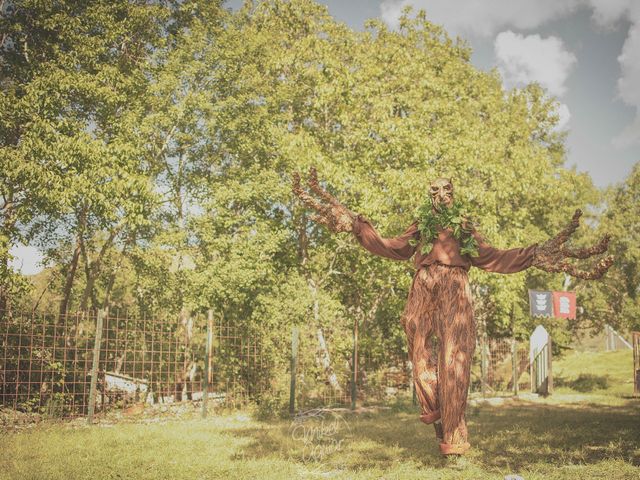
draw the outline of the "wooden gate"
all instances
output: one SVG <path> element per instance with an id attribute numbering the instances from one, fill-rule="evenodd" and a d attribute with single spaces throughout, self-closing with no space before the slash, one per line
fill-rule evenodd
<path id="1" fill-rule="evenodd" d="M 552 341 L 546 330 L 540 324 L 534 331 L 530 339 L 530 365 L 531 387 L 532 392 L 544 395 L 550 395 L 553 391 L 552 362 Z"/>

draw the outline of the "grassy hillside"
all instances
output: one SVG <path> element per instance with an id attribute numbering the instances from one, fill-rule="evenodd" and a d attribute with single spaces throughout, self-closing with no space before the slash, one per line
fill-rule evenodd
<path id="1" fill-rule="evenodd" d="M 631 349 L 610 352 L 574 352 L 566 355 L 553 363 L 554 382 L 557 393 L 579 392 L 584 393 L 591 392 L 597 394 L 621 397 L 633 395 L 633 357 Z"/>

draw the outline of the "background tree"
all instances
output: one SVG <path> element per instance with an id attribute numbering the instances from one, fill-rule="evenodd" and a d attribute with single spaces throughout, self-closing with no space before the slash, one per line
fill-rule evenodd
<path id="1" fill-rule="evenodd" d="M 351 209 L 368 217 L 384 236 L 394 236 L 411 223 L 433 177 L 453 177 L 457 195 L 476 218 L 489 242 L 502 249 L 547 240 L 577 208 L 587 209 L 590 227 L 583 232 L 583 242 L 610 228 L 614 235 L 613 247 L 623 260 L 612 283 L 566 285 L 564 276 L 531 271 L 505 277 L 473 270 L 472 277 L 479 326 L 491 336 L 528 336 L 534 325 L 528 314 L 526 288 L 576 288 L 586 321 L 629 325 L 638 305 L 633 288 L 637 262 L 627 232 L 634 232 L 633 175 L 625 185 L 609 193 L 604 216 L 599 193 L 588 176 L 565 166 L 564 133 L 557 130 L 557 102 L 536 84 L 506 92 L 497 71 L 481 72 L 470 63 L 470 47 L 427 20 L 424 13 L 403 16 L 396 31 L 379 21 L 370 21 L 360 33 L 332 19 L 326 8 L 310 0 L 248 2 L 237 12 L 226 11 L 223 2 L 191 1 L 53 2 L 4 0 L 1 30 L 0 165 L 0 309 L 28 282 L 8 268 L 10 248 L 25 241 L 46 249 L 50 269 L 38 278 L 29 304 L 62 312 L 79 308 L 109 306 L 153 318 L 180 318 L 180 327 L 165 333 L 181 337 L 185 346 L 202 346 L 189 332 L 197 315 L 212 307 L 218 318 L 262 339 L 264 354 L 276 368 L 286 369 L 291 325 L 307 326 L 310 363 L 339 391 L 351 361 L 354 326 L 358 327 L 367 363 L 405 355 L 405 339 L 399 321 L 414 268 L 411 264 L 372 257 L 346 235 L 333 235 L 312 223 L 291 195 L 291 175 L 315 165 L 327 188 Z M 558 343 L 569 342 L 566 323 L 549 324 Z M 181 383 L 193 361 L 185 353 Z"/>
<path id="2" fill-rule="evenodd" d="M 627 178 L 621 183 L 606 190 L 605 195 L 605 209 L 597 219 L 596 230 L 611 233 L 610 251 L 615 255 L 616 261 L 607 276 L 607 282 L 578 282 L 575 286 L 579 301 L 584 305 L 584 309 L 578 320 L 581 327 L 595 327 L 597 332 L 607 324 L 623 331 L 640 330 L 640 303 L 639 299 L 640 277 L 640 232 L 638 228 L 638 220 L 640 213 L 640 164 L 636 164 Z"/>

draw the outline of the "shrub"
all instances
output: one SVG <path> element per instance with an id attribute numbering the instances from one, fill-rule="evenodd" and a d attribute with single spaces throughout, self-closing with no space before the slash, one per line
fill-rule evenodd
<path id="1" fill-rule="evenodd" d="M 607 375 L 598 375 L 581 373 L 574 381 L 567 382 L 567 386 L 577 391 L 582 392 L 590 392 L 594 390 L 600 389 L 604 389 L 608 388 L 609 384 Z"/>

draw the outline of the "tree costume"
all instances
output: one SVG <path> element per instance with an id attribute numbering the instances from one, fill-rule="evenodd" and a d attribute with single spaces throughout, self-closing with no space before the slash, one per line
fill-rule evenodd
<path id="1" fill-rule="evenodd" d="M 590 248 L 570 249 L 564 245 L 579 225 L 580 210 L 576 211 L 571 222 L 560 234 L 541 245 L 535 244 L 528 247 L 500 250 L 488 245 L 454 200 L 452 181 L 439 178 L 430 185 L 430 198 L 419 211 L 419 217 L 399 237 L 382 238 L 367 219 L 349 210 L 319 186 L 316 173 L 313 167 L 310 172 L 309 188 L 321 201 L 301 188 L 299 175 L 295 174 L 293 190 L 306 206 L 314 210 L 313 220 L 326 226 L 335 232 L 352 232 L 359 243 L 371 253 L 396 260 L 408 260 L 413 256 L 416 270 L 401 321 L 407 336 L 409 356 L 412 363 L 415 388 L 421 407 L 421 421 L 427 424 L 433 423 L 442 454 L 464 454 L 469 448 L 465 416 L 471 364 L 475 347 L 475 325 L 468 271 L 471 266 L 498 273 L 516 273 L 532 266 L 550 272 L 565 272 L 583 279 L 599 279 L 613 263 L 611 255 L 603 259 L 590 271 L 579 270 L 566 258 L 586 258 L 607 251 L 609 236 Z M 433 346 L 433 337 L 437 338 L 439 345 L 436 353 Z"/>

